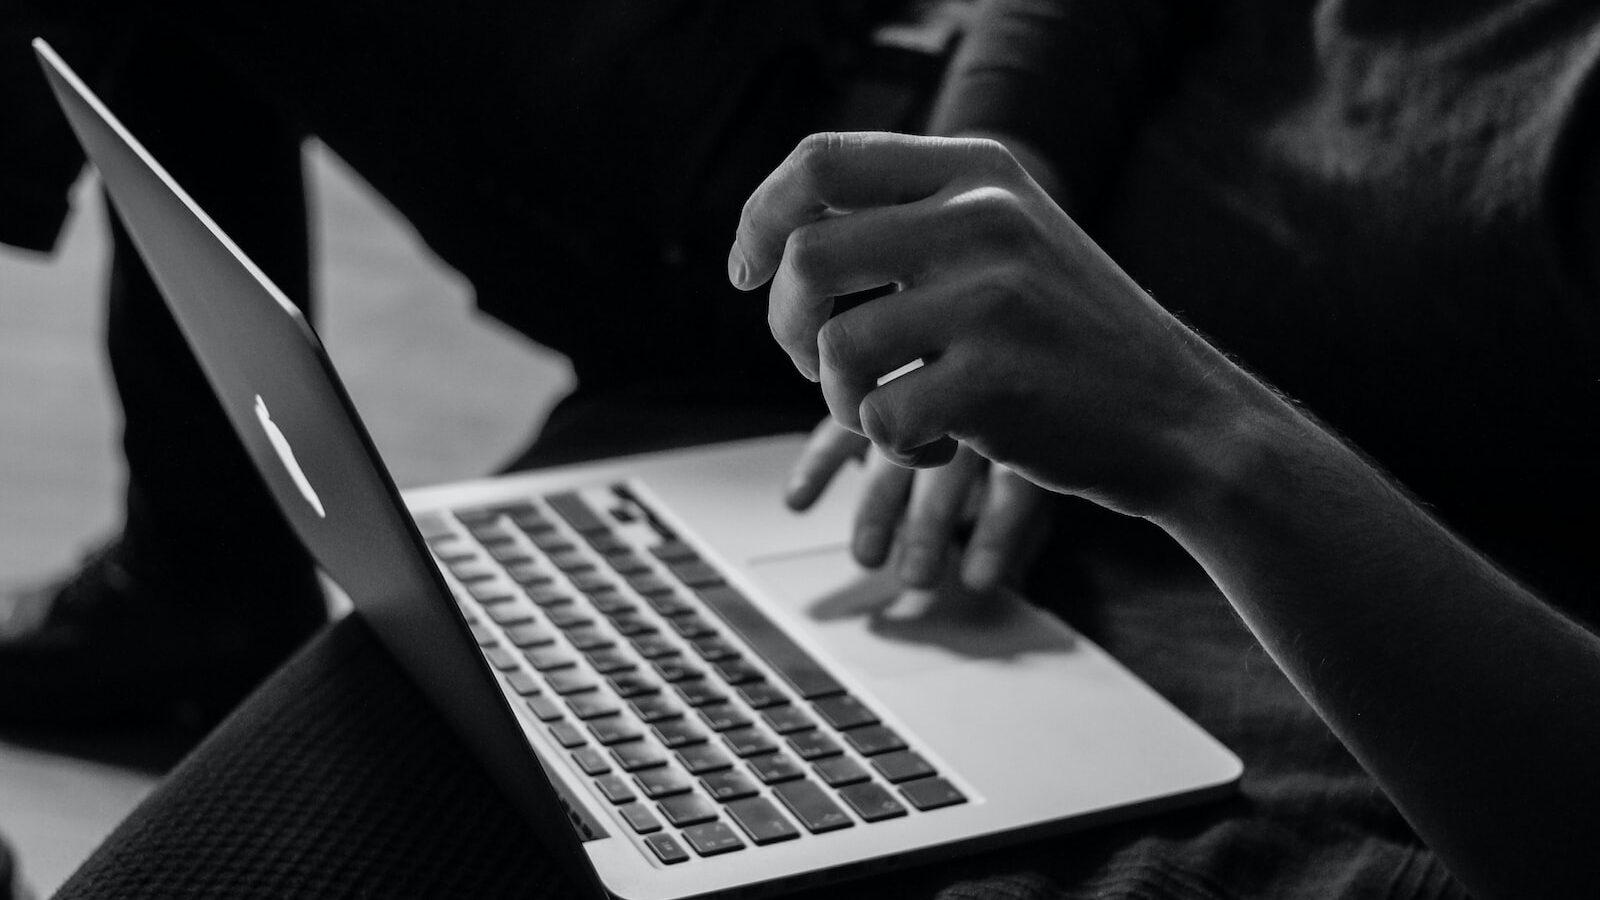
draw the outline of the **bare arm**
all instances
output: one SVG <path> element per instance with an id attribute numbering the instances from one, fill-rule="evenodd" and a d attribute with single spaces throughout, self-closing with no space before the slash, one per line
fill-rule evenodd
<path id="1" fill-rule="evenodd" d="M 994 142 L 830 134 L 805 141 L 748 201 L 730 260 L 730 278 L 747 289 L 770 280 L 769 315 L 775 335 L 803 372 L 820 381 L 834 417 L 904 465 L 931 466 L 950 460 L 957 440 L 1045 487 L 1161 524 L 1204 565 L 1269 652 L 1464 882 L 1485 896 L 1570 896 L 1590 885 L 1594 809 L 1600 808 L 1600 641 L 1515 584 L 1428 516 L 1350 449 L 1224 357 L 1140 290 Z M 904 289 L 831 318 L 831 297 L 889 280 Z M 923 367 L 879 386 L 878 377 L 920 357 Z"/>

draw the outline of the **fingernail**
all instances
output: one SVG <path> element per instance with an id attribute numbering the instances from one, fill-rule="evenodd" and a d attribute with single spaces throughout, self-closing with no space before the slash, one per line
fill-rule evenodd
<path id="1" fill-rule="evenodd" d="M 749 276 L 748 264 L 738 242 L 734 242 L 728 257 L 728 276 L 731 283 L 736 287 L 744 290 Z"/>
<path id="2" fill-rule="evenodd" d="M 853 552 L 858 562 L 865 566 L 874 567 L 881 565 L 887 553 L 887 533 L 885 529 L 870 526 L 857 528 L 853 540 Z"/>
<path id="3" fill-rule="evenodd" d="M 939 556 L 933 549 L 925 545 L 914 545 L 908 547 L 900 562 L 899 573 L 901 580 L 907 584 L 919 587 L 929 587 L 936 580 Z"/>
<path id="4" fill-rule="evenodd" d="M 969 553 L 963 564 L 962 581 L 968 589 L 980 592 L 991 590 L 999 583 L 1002 575 L 1002 557 L 994 551 L 978 550 Z"/>

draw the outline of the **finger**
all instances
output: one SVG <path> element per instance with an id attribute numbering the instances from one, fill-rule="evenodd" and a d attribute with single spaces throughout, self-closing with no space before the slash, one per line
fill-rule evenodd
<path id="1" fill-rule="evenodd" d="M 960 334 L 963 317 L 962 303 L 968 296 L 963 283 L 940 281 L 879 297 L 828 320 L 817 335 L 821 388 L 830 411 L 836 420 L 857 433 L 865 433 L 860 417 L 863 398 L 880 387 L 880 379 L 920 359 L 927 361 L 938 357 L 954 335 Z"/>
<path id="2" fill-rule="evenodd" d="M 906 285 L 938 255 L 929 251 L 940 242 L 938 209 L 931 200 L 918 203 L 871 209 L 823 219 L 800 227 L 790 233 L 768 295 L 768 321 L 773 335 L 804 375 L 817 381 L 819 364 L 818 333 L 836 310 L 836 298 L 897 284 Z"/>
<path id="3" fill-rule="evenodd" d="M 858 563 L 869 568 L 878 568 L 888 559 L 898 526 L 904 514 L 913 474 L 910 470 L 895 465 L 877 453 L 869 453 L 866 465 L 865 485 L 857 510 L 853 531 L 852 552 Z"/>
<path id="4" fill-rule="evenodd" d="M 905 521 L 902 527 L 903 550 L 897 573 L 903 582 L 913 587 L 930 588 L 936 586 L 944 573 L 946 558 L 955 537 L 961 514 L 973 485 L 983 478 L 988 467 L 988 462 L 970 449 L 961 447 L 949 465 L 916 473 L 912 486 Z"/>
<path id="5" fill-rule="evenodd" d="M 765 282 L 775 273 L 790 232 L 818 218 L 826 210 L 852 210 L 903 203 L 931 196 L 960 174 L 1011 159 L 996 142 L 934 138 L 884 133 L 826 133 L 807 136 L 752 194 L 744 206 L 728 262 L 729 279 L 739 289 L 750 290 Z"/>
<path id="6" fill-rule="evenodd" d="M 956 443 L 950 436 L 958 423 L 966 419 L 968 407 L 981 402 L 963 353 L 946 352 L 938 358 L 874 389 L 862 400 L 858 411 L 864 432 L 879 452 L 892 461 L 909 468 L 925 468 L 947 464 L 956 455 Z"/>
<path id="7" fill-rule="evenodd" d="M 1050 494 L 1003 466 L 994 464 L 989 472 L 988 489 L 962 561 L 961 580 L 968 589 L 978 593 L 993 591 L 1010 575 L 1031 562 L 1030 558 L 1042 544 L 1041 539 Z"/>
<path id="8" fill-rule="evenodd" d="M 824 418 L 813 431 L 794 466 L 785 489 L 785 499 L 788 506 L 797 511 L 808 509 L 817 499 L 839 469 L 849 459 L 862 457 L 869 443 L 865 438 L 846 429 L 831 418 Z"/>

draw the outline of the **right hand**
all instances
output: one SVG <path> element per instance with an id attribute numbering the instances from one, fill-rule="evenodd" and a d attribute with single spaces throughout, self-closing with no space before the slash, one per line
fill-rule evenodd
<path id="1" fill-rule="evenodd" d="M 900 467 L 872 448 L 869 440 L 826 417 L 816 428 L 792 470 L 785 501 L 795 510 L 807 509 L 819 497 L 839 468 L 851 459 L 865 456 L 866 485 L 856 516 L 851 545 L 854 558 L 864 567 L 879 568 L 894 559 L 897 576 L 911 588 L 936 588 L 951 566 L 957 565 L 962 586 L 975 593 L 985 594 L 1021 574 L 1037 553 L 1048 523 L 1049 493 L 1002 466 L 994 465 L 963 444 L 949 465 L 927 471 Z"/>

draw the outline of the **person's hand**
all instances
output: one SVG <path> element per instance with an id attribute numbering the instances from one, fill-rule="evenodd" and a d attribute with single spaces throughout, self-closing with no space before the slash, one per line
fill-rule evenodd
<path id="1" fill-rule="evenodd" d="M 925 467 L 952 462 L 959 442 L 1047 488 L 1080 494 L 1126 512 L 1145 513 L 1172 494 L 1204 456 L 1212 415 L 1230 396 L 1211 376 L 1230 368 L 1223 358 L 1152 300 L 1032 182 L 1001 144 L 991 141 L 868 133 L 815 135 L 803 141 L 746 202 L 729 260 L 730 281 L 748 291 L 771 279 L 768 323 L 801 372 L 820 382 L 832 416 L 902 466 Z M 900 289 L 830 318 L 835 297 L 888 284 Z M 920 359 L 923 365 L 880 385 L 880 379 Z"/>
<path id="2" fill-rule="evenodd" d="M 877 569 L 895 557 L 897 577 L 910 587 L 934 589 L 949 567 L 955 567 L 964 587 L 976 594 L 988 593 L 1027 566 L 1039 549 L 1049 509 L 1047 493 L 1004 467 L 994 465 L 967 447 L 960 447 L 950 465 L 931 470 L 915 470 L 896 465 L 872 449 L 868 440 L 826 417 L 818 424 L 791 473 L 785 499 L 797 511 L 813 505 L 839 468 L 851 459 L 864 458 L 866 486 L 857 509 L 851 547 L 854 558 L 864 566 Z"/>

